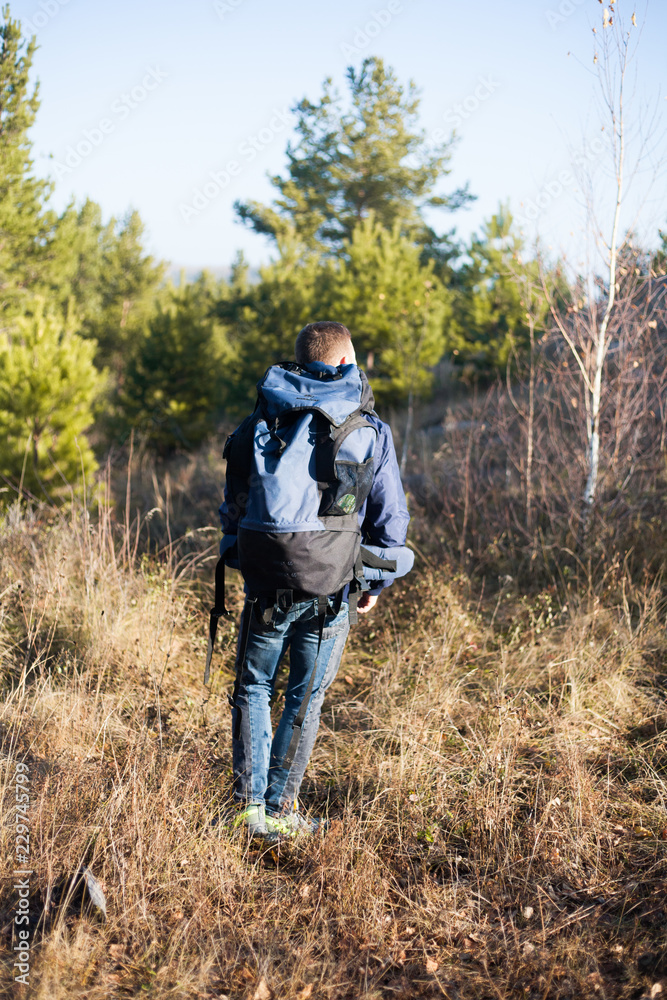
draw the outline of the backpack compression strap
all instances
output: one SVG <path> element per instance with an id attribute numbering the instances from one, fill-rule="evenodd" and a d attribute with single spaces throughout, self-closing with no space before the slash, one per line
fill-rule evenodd
<path id="1" fill-rule="evenodd" d="M 358 604 L 361 594 L 369 589 L 369 585 L 364 576 L 363 569 L 362 550 L 360 549 L 354 566 L 353 577 L 350 583 L 348 595 L 349 609 L 349 617 L 350 625 L 356 625 L 358 622 Z"/>
<path id="2" fill-rule="evenodd" d="M 389 573 L 396 573 L 397 569 L 397 560 L 384 559 L 372 552 L 362 545 L 360 551 L 363 565 L 368 567 L 387 571 Z"/>
<path id="3" fill-rule="evenodd" d="M 221 557 L 216 565 L 215 576 L 215 586 L 214 605 L 210 612 L 209 635 L 204 680 L 204 684 L 208 685 L 210 677 L 210 668 L 218 625 L 219 617 L 233 617 L 232 613 L 226 609 L 225 602 L 225 558 Z"/>

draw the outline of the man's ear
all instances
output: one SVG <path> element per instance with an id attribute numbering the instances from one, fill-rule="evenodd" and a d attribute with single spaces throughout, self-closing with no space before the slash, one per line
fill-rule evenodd
<path id="1" fill-rule="evenodd" d="M 350 340 L 350 346 L 348 351 L 348 348 L 340 359 L 337 366 L 345 365 L 350 364 L 356 364 L 356 356 L 355 352 L 354 347 Z"/>

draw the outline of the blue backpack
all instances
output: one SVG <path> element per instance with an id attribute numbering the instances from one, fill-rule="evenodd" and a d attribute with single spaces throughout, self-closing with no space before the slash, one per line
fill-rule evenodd
<path id="1" fill-rule="evenodd" d="M 360 549 L 359 511 L 370 491 L 374 476 L 373 457 L 378 431 L 364 416 L 373 412 L 374 398 L 365 376 L 355 364 L 340 366 L 334 373 L 323 371 L 312 373 L 291 362 L 270 367 L 258 385 L 258 399 L 254 413 L 228 438 L 223 454 L 227 461 L 227 485 L 237 522 L 238 561 L 249 595 L 263 597 L 291 590 L 297 599 L 336 594 L 353 580 Z"/>

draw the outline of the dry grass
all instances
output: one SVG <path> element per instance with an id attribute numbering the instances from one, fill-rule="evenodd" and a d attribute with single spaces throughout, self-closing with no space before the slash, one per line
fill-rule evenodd
<path id="1" fill-rule="evenodd" d="M 4 702 L 0 720 L 3 764 L 2 795 L 9 805 L 14 760 L 26 760 L 32 780 L 32 927 L 34 939 L 30 995 L 45 1000 L 145 996 L 164 998 L 369 998 L 650 997 L 667 974 L 667 866 L 665 656 L 664 610 L 657 592 L 617 589 L 604 600 L 591 593 L 562 607 L 553 591 L 529 600 L 507 592 L 476 605 L 463 580 L 424 563 L 355 633 L 324 711 L 322 729 L 303 791 L 303 806 L 328 813 L 332 826 L 322 839 L 260 852 L 217 819 L 228 801 L 231 761 L 226 693 L 231 683 L 233 634 L 227 632 L 209 698 L 202 687 L 206 600 L 201 599 L 213 565 L 205 547 L 167 546 L 160 557 L 140 557 L 135 526 L 117 524 L 104 502 L 92 524 L 83 512 L 9 512 L 0 526 L 0 636 Z M 2 996 L 11 996 L 13 879 L 2 879 Z M 102 882 L 109 906 L 106 923 L 72 889 L 72 876 L 84 863 Z M 14 830 L 4 823 L 1 848 L 7 875 L 13 870 Z"/>

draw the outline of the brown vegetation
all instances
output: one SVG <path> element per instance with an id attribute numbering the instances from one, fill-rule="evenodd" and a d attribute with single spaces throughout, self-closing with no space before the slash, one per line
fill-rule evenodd
<path id="1" fill-rule="evenodd" d="M 8 510 L 0 531 L 0 626 L 4 703 L 0 717 L 5 805 L 9 807 L 14 761 L 25 760 L 31 771 L 31 911 L 34 940 L 30 995 L 46 1000 L 143 996 L 228 998 L 603 997 L 655 997 L 666 971 L 667 881 L 665 608 L 659 584 L 635 583 L 621 563 L 567 592 L 552 585 L 523 597 L 508 578 L 492 597 L 476 595 L 425 530 L 416 534 L 421 556 L 411 580 L 384 597 L 375 613 L 355 631 L 324 712 L 321 735 L 304 785 L 302 805 L 332 820 L 326 836 L 266 851 L 255 849 L 227 822 L 231 759 L 226 694 L 232 681 L 233 633 L 226 631 L 210 695 L 202 687 L 206 618 L 217 535 L 209 528 L 175 542 L 179 503 L 194 521 L 198 483 L 213 483 L 219 471 L 207 457 L 171 472 L 168 501 L 164 474 L 155 480 L 161 497 L 137 505 L 153 512 L 148 524 L 103 500 L 93 521 L 83 510 Z M 6 877 L 2 882 L 2 995 L 13 996 L 11 961 L 14 891 Z M 107 920 L 87 904 L 72 877 L 85 863 L 101 882 L 107 899 Z M 3 863 L 11 873 L 15 831 L 6 823 L 1 831 Z M 149 525 L 163 527 L 146 545 Z M 202 508 L 204 528 L 214 515 Z"/>

